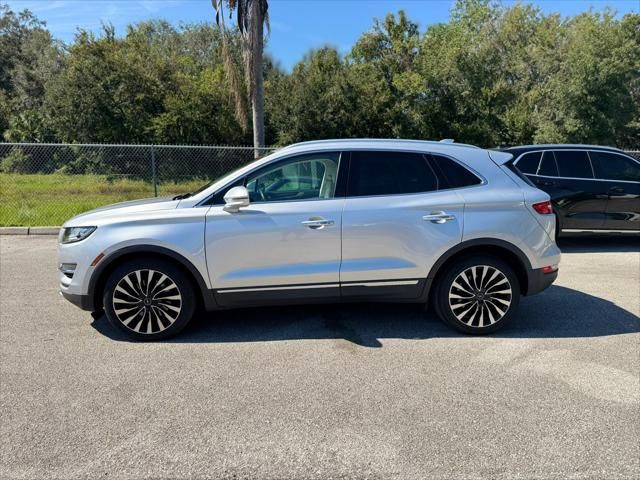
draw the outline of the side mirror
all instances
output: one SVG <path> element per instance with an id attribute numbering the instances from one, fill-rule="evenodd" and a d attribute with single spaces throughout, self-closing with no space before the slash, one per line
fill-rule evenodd
<path id="1" fill-rule="evenodd" d="M 228 212 L 234 213 L 238 212 L 240 208 L 249 206 L 250 203 L 248 190 L 243 186 L 237 186 L 232 188 L 225 194 L 224 199 L 225 203 L 224 210 Z"/>

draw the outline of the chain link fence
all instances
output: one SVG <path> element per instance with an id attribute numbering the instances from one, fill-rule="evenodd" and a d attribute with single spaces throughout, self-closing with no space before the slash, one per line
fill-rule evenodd
<path id="1" fill-rule="evenodd" d="M 0 226 L 58 226 L 74 215 L 109 203 L 153 196 L 172 195 L 192 191 L 213 180 L 254 160 L 254 148 L 238 146 L 115 145 L 97 144 L 43 144 L 0 143 Z M 261 157 L 270 153 L 275 148 L 263 148 L 258 151 Z M 640 151 L 628 151 L 629 154 L 640 160 Z"/>
<path id="2" fill-rule="evenodd" d="M 120 201 L 155 196 L 170 195 L 192 191 L 209 182 L 254 160 L 254 148 L 237 146 L 117 145 L 95 144 L 36 144 L 0 143 L 0 226 L 37 226 L 60 225 L 71 216 L 99 206 Z M 274 148 L 262 148 L 257 150 L 260 157 L 269 154 Z"/>

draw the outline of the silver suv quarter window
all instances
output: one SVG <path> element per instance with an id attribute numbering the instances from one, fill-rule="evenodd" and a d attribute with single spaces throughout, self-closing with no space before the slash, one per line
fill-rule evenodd
<path id="1" fill-rule="evenodd" d="M 595 177 L 599 179 L 611 180 L 632 181 L 640 182 L 640 164 L 631 159 L 618 154 L 599 151 L 589 151 L 589 155 L 593 166 Z"/>
<path id="2" fill-rule="evenodd" d="M 560 177 L 593 179 L 593 174 L 588 155 L 586 151 L 568 150 L 556 150 L 554 152 Z"/>
<path id="3" fill-rule="evenodd" d="M 294 157 L 263 168 L 249 175 L 246 182 L 246 186 L 252 203 L 320 199 L 334 198 L 338 173 L 339 154 L 332 152 L 321 152 Z"/>
<path id="4" fill-rule="evenodd" d="M 434 167 L 439 173 L 441 177 L 439 183 L 438 189 L 440 190 L 450 188 L 460 188 L 480 184 L 482 182 L 477 176 L 455 161 L 449 158 L 439 155 L 432 154 L 431 157 L 433 161 Z"/>

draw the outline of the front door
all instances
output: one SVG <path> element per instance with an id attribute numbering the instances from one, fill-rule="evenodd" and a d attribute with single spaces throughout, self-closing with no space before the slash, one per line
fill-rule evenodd
<path id="1" fill-rule="evenodd" d="M 336 195 L 340 153 L 329 152 L 294 156 L 263 167 L 247 176 L 243 182 L 250 193 L 250 205 L 234 213 L 226 212 L 223 205 L 212 205 L 206 217 L 205 246 L 210 279 L 218 303 L 223 306 L 305 302 L 339 297 L 340 233 L 344 198 Z"/>

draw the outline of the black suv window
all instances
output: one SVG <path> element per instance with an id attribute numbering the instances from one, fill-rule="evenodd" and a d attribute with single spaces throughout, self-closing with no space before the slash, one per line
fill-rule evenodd
<path id="1" fill-rule="evenodd" d="M 523 173 L 536 175 L 537 174 L 541 156 L 542 152 L 530 152 L 523 155 L 517 162 L 516 167 Z"/>
<path id="2" fill-rule="evenodd" d="M 596 178 L 610 180 L 635 181 L 640 181 L 640 164 L 631 159 L 618 154 L 599 151 L 590 151 L 589 153 Z"/>
<path id="3" fill-rule="evenodd" d="M 356 151 L 351 153 L 351 164 L 348 185 L 348 196 L 389 195 L 415 193 L 437 190 L 438 186 L 437 178 L 431 169 L 424 155 L 415 153 Z"/>
<path id="4" fill-rule="evenodd" d="M 552 151 L 544 151 L 537 174 L 540 175 L 545 176 L 558 177 L 558 169 L 554 155 Z"/>
<path id="5" fill-rule="evenodd" d="M 556 160 L 560 177 L 583 178 L 592 179 L 593 175 L 588 155 L 586 151 L 558 150 L 554 152 L 555 154 Z"/>
<path id="6" fill-rule="evenodd" d="M 458 188 L 480 184 L 481 180 L 475 175 L 463 166 L 451 159 L 440 155 L 431 155 L 434 167 L 440 179 L 439 185 L 439 189 L 454 188 Z"/>

